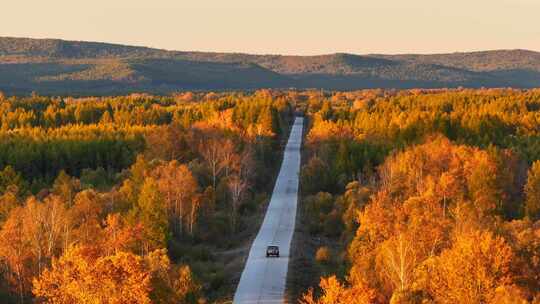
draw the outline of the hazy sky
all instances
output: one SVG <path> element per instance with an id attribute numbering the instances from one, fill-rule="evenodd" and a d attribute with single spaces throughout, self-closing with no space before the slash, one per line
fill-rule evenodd
<path id="1" fill-rule="evenodd" d="M 301 55 L 345 52 L 362 54 L 369 53 L 429 53 L 497 49 L 509 49 L 520 48 L 540 51 L 540 0 L 295 0 L 2 0 L 0 19 L 0 36 L 7 36 L 80 40 L 111 42 L 178 50 L 222 51 L 231 52 L 297 54 Z"/>

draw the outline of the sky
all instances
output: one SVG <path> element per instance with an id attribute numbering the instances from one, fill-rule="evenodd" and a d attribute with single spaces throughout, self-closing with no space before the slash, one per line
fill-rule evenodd
<path id="1" fill-rule="evenodd" d="M 501 49 L 526 49 L 540 51 L 540 0 L 293 0 L 46 0 L 4 0 L 0 14 L 0 36 L 96 41 L 145 46 L 173 50 L 231 52 L 266 54 L 313 55 L 342 52 L 359 54 L 380 53 L 388 54 L 409 53 L 439 53 Z"/>

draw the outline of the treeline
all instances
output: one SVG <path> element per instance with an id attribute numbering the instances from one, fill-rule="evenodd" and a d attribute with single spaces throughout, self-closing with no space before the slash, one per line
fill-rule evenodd
<path id="1" fill-rule="evenodd" d="M 317 192 L 310 189 L 316 189 L 334 193 L 343 191 L 347 182 L 361 177 L 370 178 L 376 166 L 381 164 L 390 152 L 403 149 L 413 144 L 421 143 L 433 135 L 441 135 L 456 143 L 482 148 L 496 154 L 513 153 L 522 167 L 540 159 L 540 92 L 536 90 L 525 91 L 515 90 L 456 90 L 454 91 L 399 91 L 395 92 L 375 91 L 367 91 L 358 96 L 352 93 L 348 95 L 339 93 L 325 100 L 318 98 L 307 102 L 312 123 L 306 140 L 309 153 L 304 176 L 308 192 Z M 523 175 L 524 169 L 520 167 L 513 170 Z M 318 177 L 312 182 L 307 182 L 314 176 Z"/>
<path id="2" fill-rule="evenodd" d="M 0 168 L 10 164 L 28 180 L 38 182 L 37 189 L 45 183 L 51 183 L 62 169 L 72 175 L 79 176 L 84 169 L 91 168 L 117 172 L 133 163 L 136 155 L 145 149 L 145 137 L 163 130 L 160 126 L 172 126 L 183 131 L 191 128 L 195 122 L 219 119 L 214 112 L 228 110 L 234 117 L 230 119 L 228 128 L 237 133 L 239 128 L 243 128 L 247 136 L 257 136 L 265 130 L 254 130 L 260 111 L 265 112 L 260 115 L 261 123 L 268 124 L 269 132 L 280 133 L 279 126 L 286 122 L 280 121 L 275 107 L 269 105 L 274 102 L 262 93 L 256 98 L 267 105 L 250 105 L 253 97 L 234 93 L 221 95 L 211 93 L 204 95 L 187 94 L 171 97 L 159 97 L 142 94 L 136 94 L 124 97 L 104 98 L 54 98 L 35 95 L 25 98 L 0 96 Z M 283 108 L 285 102 L 282 98 L 279 107 Z M 263 122 L 264 118 L 272 121 Z"/>
<path id="3" fill-rule="evenodd" d="M 0 296 L 1 302 L 28 303 L 33 301 L 51 303 L 110 303 L 114 302 L 145 303 L 195 303 L 226 298 L 231 278 L 213 252 L 240 246 L 243 237 L 249 236 L 251 220 L 266 203 L 279 162 L 281 142 L 286 139 L 293 112 L 293 100 L 285 95 L 261 91 L 250 94 L 225 93 L 190 97 L 159 97 L 143 95 L 86 99 L 54 98 L 34 96 L 27 98 L 3 98 L 0 162 L 2 166 L 0 173 Z M 33 117 L 24 123 L 12 124 L 14 117 Z"/>
<path id="4" fill-rule="evenodd" d="M 315 257 L 321 274 L 320 288 L 306 293 L 299 302 L 307 304 L 329 303 L 537 303 L 540 299 L 540 200 L 540 149 L 540 92 L 536 90 L 470 90 L 412 91 L 373 91 L 338 93 L 306 100 L 306 108 L 311 123 L 307 136 L 305 164 L 302 169 L 303 206 L 311 235 L 324 240 Z"/>

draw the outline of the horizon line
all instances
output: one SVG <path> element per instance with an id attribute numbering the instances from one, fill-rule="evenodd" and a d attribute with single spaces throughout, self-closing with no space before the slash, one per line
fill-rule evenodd
<path id="1" fill-rule="evenodd" d="M 368 53 L 359 53 L 343 51 L 337 51 L 326 53 L 308 54 L 304 55 L 283 53 L 274 53 L 250 52 L 231 50 L 188 50 L 170 49 L 156 46 L 142 45 L 129 43 L 105 41 L 89 40 L 81 39 L 83 40 L 60 38 L 42 37 L 0 36 L 0 38 L 17 39 L 46 40 L 83 43 L 93 43 L 142 48 L 170 52 L 199 53 L 230 54 L 265 56 L 276 56 L 299 57 L 315 57 L 344 54 L 346 55 L 367 56 L 379 55 L 386 56 L 408 55 L 412 56 L 417 55 L 448 55 L 455 54 L 478 53 L 504 51 L 523 51 L 536 53 L 540 53 L 540 50 L 517 48 L 485 49 L 463 50 L 455 51 L 433 52 L 407 52 L 385 53 L 380 52 Z"/>

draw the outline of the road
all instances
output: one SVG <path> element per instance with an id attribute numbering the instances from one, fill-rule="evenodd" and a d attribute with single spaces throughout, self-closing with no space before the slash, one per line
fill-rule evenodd
<path id="1" fill-rule="evenodd" d="M 283 303 L 289 259 L 290 246 L 295 226 L 297 204 L 300 163 L 300 151 L 302 139 L 303 118 L 297 117 L 292 128 L 285 150 L 282 164 L 263 223 L 251 248 L 234 297 L 233 303 L 237 304 L 270 303 Z M 280 258 L 266 258 L 266 249 L 267 245 L 277 245 L 280 249 Z"/>

